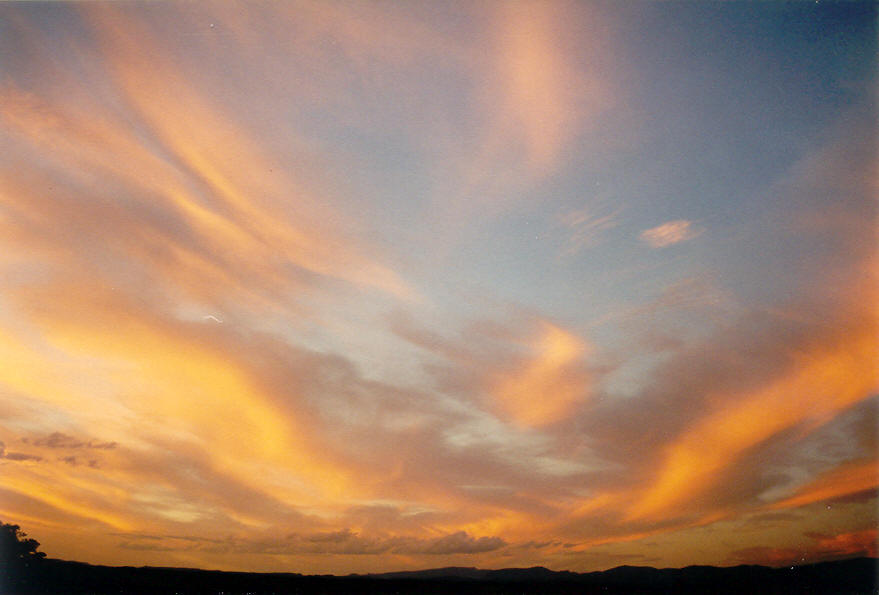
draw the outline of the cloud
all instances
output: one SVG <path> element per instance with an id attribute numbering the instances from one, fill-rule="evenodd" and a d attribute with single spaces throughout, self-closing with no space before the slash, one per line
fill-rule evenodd
<path id="1" fill-rule="evenodd" d="M 524 428 L 545 426 L 563 420 L 588 399 L 591 381 L 587 366 L 591 348 L 587 342 L 572 332 L 538 315 L 519 312 L 502 323 L 483 319 L 464 326 L 458 337 L 452 337 L 421 327 L 400 316 L 392 318 L 391 329 L 399 336 L 439 357 L 443 363 L 431 363 L 426 366 L 438 384 L 437 389 L 453 393 L 487 393 L 487 407 L 500 418 Z"/>
<path id="2" fill-rule="evenodd" d="M 662 248 L 694 239 L 703 233 L 704 229 L 695 226 L 692 221 L 684 220 L 673 220 L 641 232 L 639 238 L 653 248 Z"/>
<path id="3" fill-rule="evenodd" d="M 4 443 L 0 440 L 0 459 L 3 459 L 15 461 L 33 461 L 35 462 L 44 460 L 40 456 L 23 453 L 7 451 Z"/>
<path id="4" fill-rule="evenodd" d="M 872 258 L 874 209 L 864 144 L 821 149 L 765 191 L 784 216 L 768 219 L 765 243 L 793 243 L 796 259 L 748 258 L 745 284 L 728 281 L 732 265 L 683 272 L 646 306 L 629 308 L 631 328 L 587 327 L 592 302 L 538 287 L 541 308 L 467 317 L 461 309 L 499 311 L 497 300 L 463 304 L 444 271 L 423 267 L 443 289 L 426 307 L 395 264 L 431 252 L 432 212 L 399 235 L 409 239 L 396 256 L 384 252 L 387 239 L 360 218 L 386 219 L 387 209 L 369 209 L 370 184 L 359 184 L 365 168 L 392 186 L 401 170 L 413 182 L 413 215 L 432 197 L 470 221 L 470 204 L 513 203 L 546 194 L 538 187 L 576 155 L 589 170 L 589 130 L 617 99 L 605 23 L 595 6 L 536 3 L 472 5 L 455 14 L 481 35 L 451 34 L 431 8 L 392 11 L 379 4 L 346 7 L 304 2 L 284 8 L 270 4 L 155 7 L 131 5 L 58 8 L 58 33 L 19 17 L 8 26 L 28 49 L 9 53 L 12 75 L 0 84 L 3 166 L 0 172 L 0 362 L 0 438 L 27 435 L 28 454 L 3 451 L 3 507 L 64 528 L 59 553 L 78 552 L 81 532 L 125 531 L 122 549 L 176 553 L 175 564 L 234 564 L 245 552 L 264 553 L 259 564 L 290 564 L 284 556 L 334 557 L 337 572 L 345 555 L 434 556 L 490 554 L 480 561 L 500 561 L 516 542 L 555 564 L 623 553 L 589 554 L 599 544 L 639 549 L 646 535 L 686 534 L 743 511 L 782 509 L 845 498 L 860 506 L 876 487 L 867 447 L 826 449 L 809 459 L 810 436 L 876 392 L 870 357 L 876 350 Z M 571 253 L 599 244 L 617 223 L 617 212 L 589 206 L 560 217 Z M 641 233 L 641 241 L 658 248 L 694 238 L 704 231 L 696 222 L 677 219 Z M 638 366 L 649 359 L 617 395 L 610 374 Z M 386 170 L 345 155 L 395 162 L 397 149 L 410 160 Z M 98 559 L 118 554 L 115 544 L 95 541 L 90 552 Z M 608 355 L 607 346 L 626 334 L 633 350 Z M 743 295 L 766 276 L 770 298 Z M 801 286 L 775 279 L 796 268 Z M 391 309 L 399 313 L 387 327 L 376 323 Z M 580 182 L 564 173 L 557 188 Z"/>
<path id="5" fill-rule="evenodd" d="M 855 290 L 833 312 L 803 307 L 796 313 L 747 313 L 702 339 L 667 350 L 642 389 L 630 397 L 614 398 L 599 389 L 592 406 L 580 415 L 575 426 L 594 447 L 595 456 L 610 463 L 608 471 L 596 471 L 591 482 L 595 492 L 573 516 L 594 530 L 596 519 L 618 517 L 625 527 L 656 527 L 707 519 L 747 507 L 761 508 L 767 504 L 760 496 L 772 485 L 786 481 L 768 473 L 791 464 L 784 455 L 803 450 L 804 439 L 875 393 L 876 379 L 872 364 L 877 349 L 874 315 L 863 306 L 874 301 Z M 827 497 L 875 487 L 875 471 L 865 463 L 815 484 L 814 490 L 803 488 L 801 504 L 823 493 Z M 823 453 L 824 457 L 852 456 L 846 452 L 838 454 Z M 795 494 L 787 504 L 796 505 Z"/>
<path id="6" fill-rule="evenodd" d="M 862 494 L 868 497 L 873 497 L 879 483 L 879 463 L 875 460 L 849 462 L 821 475 L 806 485 L 802 486 L 790 497 L 775 502 L 770 506 L 775 509 L 794 508 L 818 502 L 829 502 Z"/>
<path id="7" fill-rule="evenodd" d="M 104 380 L 116 387 L 115 407 L 141 418 L 147 424 L 136 433 L 145 437 L 183 437 L 183 443 L 205 444 L 217 467 L 248 482 L 255 462 L 288 469 L 298 477 L 313 473 L 311 479 L 329 489 L 343 480 L 344 474 L 331 472 L 328 459 L 315 464 L 307 454 L 303 431 L 294 431 L 299 423 L 291 411 L 283 413 L 271 392 L 257 383 L 246 362 L 229 358 L 232 348 L 199 324 L 183 324 L 155 313 L 149 313 L 116 293 L 98 290 L 88 293 L 80 287 L 78 300 L 70 299 L 62 310 L 51 305 L 51 292 L 27 291 L 29 304 L 40 309 L 41 315 L 31 310 L 34 322 L 40 325 L 49 341 L 61 350 L 100 359 L 129 362 L 126 376 L 114 379 L 106 368 Z M 95 413 L 102 403 L 93 396 L 77 398 L 84 410 Z M 264 488 L 291 497 L 291 486 L 281 487 L 288 481 L 279 478 L 274 486 Z M 113 328 L 113 333 L 103 332 L 107 328 Z M 71 318 L 70 311 L 79 315 Z"/>
<path id="8" fill-rule="evenodd" d="M 498 143 L 494 150 L 501 150 L 500 143 L 521 147 L 524 166 L 541 173 L 555 167 L 564 150 L 579 130 L 585 117 L 591 117 L 606 100 L 606 83 L 575 69 L 570 63 L 559 42 L 565 32 L 564 12 L 559 5 L 549 5 L 539 2 L 498 5 L 495 59 L 496 87 L 490 95 L 497 129 L 489 136 L 490 142 Z"/>
<path id="9" fill-rule="evenodd" d="M 726 561 L 732 564 L 761 564 L 773 566 L 789 566 L 856 557 L 877 557 L 877 529 L 867 529 L 867 530 L 829 535 L 818 533 L 810 533 L 806 536 L 813 541 L 801 547 L 778 547 L 762 546 L 746 548 L 734 551 Z"/>
<path id="10" fill-rule="evenodd" d="M 318 510 L 334 519 L 351 499 L 362 500 L 378 493 L 411 500 L 412 506 L 438 510 L 433 516 L 401 514 L 372 527 L 433 532 L 435 523 L 467 524 L 493 512 L 501 501 L 506 524 L 527 523 L 527 515 L 546 509 L 551 486 L 537 489 L 547 495 L 509 490 L 501 497 L 460 487 L 482 481 L 525 487 L 536 474 L 554 474 L 563 460 L 537 441 L 520 451 L 519 436 L 509 440 L 493 431 L 486 436 L 477 424 L 471 429 L 478 442 L 463 447 L 449 438 L 486 414 L 457 408 L 431 394 L 368 380 L 345 358 L 305 350 L 269 335 L 241 331 L 235 326 L 180 321 L 112 292 L 85 293 L 82 288 L 63 305 L 54 303 L 50 289 L 25 291 L 19 304 L 56 352 L 84 358 L 89 379 L 101 381 L 101 391 L 63 395 L 65 408 L 76 404 L 80 418 L 99 420 L 105 439 L 124 437 L 125 447 L 103 450 L 100 476 L 90 474 L 86 465 L 66 465 L 71 481 L 51 491 L 52 480 L 67 476 L 59 471 L 21 479 L 8 487 L 62 510 L 118 528 L 186 521 L 207 529 L 210 520 L 249 528 L 289 517 L 294 526 L 315 524 L 298 511 Z M 88 445 L 89 441 L 57 432 L 35 439 L 45 448 Z M 128 501 L 140 501 L 135 515 L 112 495 L 128 484 Z M 141 421 L 134 427 L 124 422 L 133 416 Z M 47 388 L 47 399 L 56 391 Z"/>
<path id="11" fill-rule="evenodd" d="M 618 516 L 625 527 L 679 526 L 695 522 L 710 522 L 750 507 L 763 508 L 768 489 L 791 482 L 779 469 L 792 467 L 807 477 L 826 468 L 830 459 L 837 464 L 866 454 L 852 447 L 819 453 L 822 465 L 792 461 L 793 453 L 807 453 L 807 439 L 829 423 L 873 397 L 879 385 L 874 363 L 879 346 L 876 310 L 876 271 L 870 248 L 873 231 L 866 223 L 874 209 L 869 159 L 848 142 L 848 131 L 838 131 L 832 142 L 792 167 L 788 179 L 771 185 L 772 195 L 785 204 L 799 205 L 793 217 L 787 210 L 769 223 L 775 241 L 807 242 L 822 237 L 822 254 L 802 268 L 794 289 L 779 280 L 777 296 L 755 302 L 736 297 L 736 308 L 709 328 L 710 332 L 656 346 L 650 332 L 662 321 L 643 320 L 644 351 L 654 357 L 648 370 L 625 397 L 608 394 L 599 376 L 595 405 L 581 415 L 576 426 L 595 448 L 595 455 L 619 467 L 620 473 L 598 473 L 593 494 L 584 500 L 581 520 L 571 526 L 587 528 L 598 516 Z M 803 504 L 822 493 L 828 498 L 876 486 L 871 469 L 855 465 L 802 491 Z M 851 446 L 852 433 L 838 439 Z M 840 195 L 840 201 L 826 202 L 827 195 Z M 775 490 L 773 500 L 791 494 Z M 867 420 L 873 414 L 862 408 L 860 415 Z M 786 504 L 796 505 L 796 493 Z"/>
<path id="12" fill-rule="evenodd" d="M 1 457 L 7 460 L 18 461 L 33 461 L 35 462 L 44 460 L 40 456 L 23 453 L 15 452 L 5 452 Z"/>
<path id="13" fill-rule="evenodd" d="M 653 377 L 660 382 L 672 381 L 663 399 L 689 418 L 683 423 L 663 427 L 675 437 L 662 443 L 662 461 L 649 486 L 629 509 L 631 518 L 666 515 L 681 510 L 687 500 L 722 498 L 715 487 L 721 484 L 742 484 L 733 478 L 737 464 L 753 449 L 764 447 L 786 432 L 805 437 L 846 411 L 876 394 L 879 383 L 874 360 L 879 346 L 879 320 L 874 309 L 864 305 L 877 301 L 875 264 L 860 245 L 871 232 L 855 214 L 872 212 L 869 165 L 840 139 L 819 150 L 820 161 L 810 156 L 792 168 L 792 179 L 775 187 L 781 201 L 812 194 L 802 188 L 836 189 L 844 199 L 834 208 L 841 213 L 831 217 L 832 206 L 806 202 L 794 218 L 776 226 L 774 232 L 784 238 L 804 240 L 802 220 L 812 220 L 811 237 L 821 237 L 832 232 L 846 238 L 831 248 L 810 271 L 810 275 L 800 281 L 807 290 L 794 298 L 780 299 L 770 307 L 744 309 L 736 324 L 719 330 L 715 336 L 678 352 L 683 358 L 661 367 Z M 827 275 L 840 275 L 840 285 L 826 284 Z M 817 208 L 826 213 L 820 226 L 813 219 Z M 862 167 L 852 164 L 859 159 Z"/>
<path id="14" fill-rule="evenodd" d="M 43 438 L 39 438 L 32 440 L 24 440 L 36 446 L 44 447 L 55 449 L 99 449 L 104 450 L 116 448 L 117 442 L 101 442 L 92 440 L 84 441 L 77 439 L 72 436 L 59 432 L 54 432 Z"/>
<path id="15" fill-rule="evenodd" d="M 522 361 L 517 362 L 514 369 L 501 375 L 491 389 L 497 407 L 502 414 L 522 426 L 542 426 L 556 422 L 567 417 L 577 404 L 585 400 L 588 395 L 589 378 L 582 365 L 587 349 L 587 345 L 574 335 L 555 325 L 543 322 L 537 339 L 528 346 L 531 353 Z"/>
<path id="16" fill-rule="evenodd" d="M 70 456 L 62 457 L 57 460 L 73 466 L 83 464 L 76 456 Z M 100 465 L 96 459 L 90 459 L 84 463 L 93 468 L 99 468 Z"/>
<path id="17" fill-rule="evenodd" d="M 505 541 L 497 537 L 475 537 L 463 531 L 431 538 L 423 538 L 410 536 L 362 535 L 347 528 L 342 530 L 302 534 L 295 533 L 284 536 L 253 539 L 231 537 L 222 540 L 153 535 L 136 535 L 118 534 L 126 539 L 119 546 L 127 549 L 161 551 L 193 551 L 226 552 L 271 555 L 404 555 L 408 556 L 419 555 L 435 556 L 442 555 L 478 554 L 497 550 L 507 545 Z"/>
<path id="18" fill-rule="evenodd" d="M 576 254 L 584 249 L 594 247 L 601 242 L 601 237 L 604 233 L 618 225 L 618 211 L 610 214 L 598 215 L 593 214 L 591 208 L 585 207 L 568 212 L 559 218 L 560 223 L 568 229 L 570 234 L 564 254 L 568 256 Z"/>
<path id="19" fill-rule="evenodd" d="M 794 425 L 833 417 L 836 413 L 861 400 L 874 388 L 873 374 L 868 371 L 875 354 L 876 340 L 871 334 L 857 340 L 843 352 L 820 353 L 807 356 L 794 363 L 790 374 L 758 390 L 742 395 L 733 403 L 707 415 L 685 431 L 682 435 L 665 449 L 665 460 L 657 479 L 630 511 L 633 518 L 654 514 L 665 514 L 718 479 L 719 472 L 749 448 Z"/>
<path id="20" fill-rule="evenodd" d="M 474 11 L 472 21 L 486 24 L 486 35 L 467 45 L 459 69 L 467 75 L 462 91 L 466 109 L 463 114 L 453 113 L 430 136 L 444 138 L 440 160 L 442 180 L 435 188 L 437 209 L 459 229 L 473 218 L 522 207 L 534 198 L 534 189 L 568 164 L 574 149 L 593 133 L 618 92 L 614 81 L 619 64 L 605 28 L 604 15 L 593 5 L 562 2 L 550 3 L 529 0 L 521 2 L 489 4 Z M 578 60 L 572 48 L 589 57 L 588 61 Z M 575 14 L 581 25 L 572 27 L 571 20 Z"/>
<path id="21" fill-rule="evenodd" d="M 487 537 L 485 536 L 476 538 L 463 531 L 458 532 L 435 539 L 427 543 L 425 547 L 419 549 L 419 553 L 434 554 L 471 554 L 492 551 L 500 548 L 506 545 L 505 541 L 498 537 Z"/>
<path id="22" fill-rule="evenodd" d="M 0 184 L 16 216 L 6 221 L 10 238 L 44 256 L 50 255 L 112 276 L 118 284 L 125 278 L 100 255 L 98 244 L 154 282 L 152 291 L 184 291 L 191 297 L 216 304 L 220 289 L 253 299 L 276 301 L 287 285 L 313 284 L 315 275 L 385 292 L 398 297 L 412 297 L 412 290 L 398 275 L 369 255 L 368 243 L 349 234 L 354 226 L 324 197 L 316 198 L 308 185 L 286 170 L 257 143 L 250 131 L 189 82 L 147 30 L 116 10 L 83 10 L 94 27 L 95 42 L 104 46 L 102 55 L 82 44 L 71 50 L 92 63 L 119 96 L 123 117 L 87 101 L 56 102 L 7 82 L 0 89 L 4 105 L 3 121 L 20 159 L 30 152 L 39 153 L 58 191 L 44 195 L 33 191 L 42 175 L 34 165 L 24 166 L 13 176 L 0 176 Z M 143 47 L 154 48 L 148 64 L 139 59 Z M 66 217 L 66 227 L 61 230 L 51 224 L 55 217 Z M 110 33 L 118 26 L 128 31 L 124 37 Z M 128 123 L 131 119 L 140 123 L 136 131 Z M 82 86 L 64 79 L 76 91 Z M 182 101 L 168 101 L 172 94 Z"/>

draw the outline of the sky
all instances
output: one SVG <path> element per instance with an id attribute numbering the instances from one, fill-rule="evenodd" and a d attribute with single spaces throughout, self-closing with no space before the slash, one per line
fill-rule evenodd
<path id="1" fill-rule="evenodd" d="M 332 1 L 7 3 L 0 6 L 0 520 L 21 525 L 49 556 L 93 563 L 344 574 L 451 566 L 550 568 L 589 572 L 621 565 L 764 564 L 777 566 L 876 554 L 879 313 L 877 309 L 876 4 L 867 2 L 409 2 Z"/>

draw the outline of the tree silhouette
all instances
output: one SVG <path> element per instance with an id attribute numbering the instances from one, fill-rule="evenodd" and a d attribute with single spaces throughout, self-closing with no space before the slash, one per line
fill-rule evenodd
<path id="1" fill-rule="evenodd" d="M 34 571 L 34 567 L 47 555 L 43 552 L 38 552 L 39 542 L 27 536 L 18 525 L 4 523 L 0 525 L 0 592 L 6 592 L 6 589 L 22 588 Z"/>

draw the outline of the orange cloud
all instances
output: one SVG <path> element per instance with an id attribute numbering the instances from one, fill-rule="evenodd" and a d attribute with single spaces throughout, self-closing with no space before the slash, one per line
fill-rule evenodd
<path id="1" fill-rule="evenodd" d="M 163 48 L 140 27 L 108 7 L 87 10 L 105 47 L 102 60 L 124 97 L 128 118 L 115 118 L 84 102 L 55 105 L 44 102 L 7 84 L 0 88 L 0 97 L 8 108 L 1 117 L 18 138 L 45 152 L 42 159 L 53 162 L 67 175 L 92 191 L 97 173 L 106 174 L 109 188 L 123 186 L 116 204 L 92 202 L 90 209 L 100 206 L 112 216 L 121 211 L 125 202 L 136 204 L 154 216 L 127 224 L 143 226 L 153 220 L 158 226 L 174 221 L 172 230 L 189 230 L 189 242 L 161 242 L 163 251 L 169 252 L 179 281 L 211 287 L 246 277 L 253 287 L 277 292 L 286 268 L 290 266 L 405 298 L 413 297 L 413 291 L 395 272 L 368 256 L 368 247 L 345 233 L 350 226 L 325 197 L 317 197 L 261 149 L 250 133 L 193 86 L 165 55 Z M 17 191 L 7 199 L 27 209 L 27 199 Z M 166 237 L 172 229 L 158 228 Z M 5 184 L 17 185 L 12 177 Z M 326 222 L 341 223 L 336 228 Z"/>
<path id="2" fill-rule="evenodd" d="M 32 291 L 28 298 L 31 304 L 39 304 L 40 312 L 31 312 L 48 344 L 66 353 L 93 360 L 92 373 L 103 382 L 119 420 L 110 425 L 118 431 L 113 440 L 178 440 L 208 453 L 214 470 L 276 497 L 300 504 L 320 501 L 329 494 L 341 494 L 352 487 L 345 484 L 346 473 L 313 456 L 297 419 L 277 406 L 274 399 L 229 354 L 179 326 L 173 326 L 144 312 L 133 312 L 123 300 L 98 292 L 86 293 L 82 286 L 64 304 L 66 314 L 47 304 L 48 297 Z M 98 420 L 105 404 L 88 393 L 72 394 L 63 407 Z M 125 419 L 139 419 L 136 432 L 125 428 Z"/>
<path id="3" fill-rule="evenodd" d="M 743 564 L 761 564 L 773 566 L 785 566 L 797 564 L 812 563 L 828 560 L 841 559 L 858 556 L 877 557 L 877 529 L 868 529 L 859 531 L 834 535 L 807 534 L 814 541 L 801 547 L 776 547 L 762 546 L 746 548 L 735 552 L 729 557 L 728 562 Z"/>
<path id="4" fill-rule="evenodd" d="M 810 534 L 816 541 L 815 549 L 819 555 L 830 556 L 840 556 L 863 555 L 871 557 L 877 557 L 877 529 L 873 528 L 861 531 L 832 535 Z"/>
<path id="5" fill-rule="evenodd" d="M 874 367 L 877 339 L 871 327 L 854 330 L 844 343 L 830 350 L 799 354 L 787 375 L 756 391 L 731 400 L 684 432 L 676 441 L 666 448 L 662 465 L 653 481 L 629 512 L 629 519 L 664 516 L 699 495 L 719 481 L 726 469 L 741 457 L 745 451 L 783 430 L 803 423 L 807 428 L 822 424 L 844 409 L 868 397 L 876 388 L 876 375 Z"/>
<path id="6" fill-rule="evenodd" d="M 50 471 L 28 469 L 5 473 L 4 488 L 23 495 L 63 512 L 85 520 L 96 521 L 118 530 L 132 530 L 138 525 L 128 510 L 120 510 L 118 504 L 125 504 L 127 500 L 125 492 L 114 488 L 109 482 L 100 480 L 77 480 L 73 475 L 64 473 L 56 464 Z"/>
<path id="7" fill-rule="evenodd" d="M 501 378 L 493 388 L 492 393 L 499 409 L 516 423 L 525 427 L 542 426 L 564 419 L 585 397 L 588 389 L 588 378 L 578 366 L 587 351 L 587 345 L 572 334 L 550 323 L 543 322 L 536 342 L 530 346 L 533 356 L 518 369 Z"/>
<path id="8" fill-rule="evenodd" d="M 243 553 L 266 554 L 255 565 L 289 564 L 290 556 L 394 554 L 394 564 L 418 564 L 418 557 L 496 553 L 482 559 L 504 564 L 504 543 L 566 536 L 579 542 L 534 548 L 560 555 L 694 526 L 673 517 L 699 496 L 720 488 L 729 470 L 781 431 L 809 432 L 859 400 L 876 384 L 868 371 L 875 325 L 815 338 L 799 322 L 767 332 L 764 366 L 749 376 L 747 390 L 729 379 L 724 358 L 755 335 L 719 336 L 720 350 L 682 353 L 654 392 L 620 400 L 604 394 L 602 411 L 581 407 L 599 381 L 585 366 L 592 346 L 570 331 L 538 318 L 504 328 L 470 328 L 454 341 L 428 331 L 410 333 L 406 347 L 373 323 L 381 316 L 363 296 L 377 294 L 405 308 L 416 294 L 351 218 L 333 189 L 346 183 L 290 156 L 297 151 L 335 160 L 339 130 L 398 136 L 428 155 L 411 180 L 427 192 L 440 176 L 464 198 L 532 196 L 533 185 L 561 168 L 614 93 L 599 65 L 609 53 L 588 6 L 533 2 L 481 5 L 465 13 L 474 28 L 488 24 L 485 36 L 451 32 L 421 17 L 434 9 L 388 10 L 377 4 L 349 8 L 306 2 L 280 7 L 273 4 L 180 6 L 158 16 L 151 7 L 94 5 L 69 8 L 69 59 L 56 56 L 41 22 L 15 34 L 29 42 L 14 64 L 22 71 L 0 82 L 3 166 L 0 176 L 0 391 L 4 406 L 0 422 L 3 511 L 7 518 L 40 518 L 66 532 L 69 550 L 117 561 L 161 563 L 156 535 L 179 562 L 191 565 L 241 566 Z M 875 488 L 875 470 L 865 464 L 830 472 L 773 507 L 797 506 Z M 616 224 L 615 214 L 577 211 L 565 218 L 574 253 Z M 655 247 L 669 246 L 702 232 L 681 219 L 642 232 L 642 240 Z M 421 82 L 445 68 L 458 88 L 427 98 Z M 711 299 L 689 285 L 660 297 L 659 306 Z M 295 536 L 288 550 L 274 548 L 253 533 L 282 529 Z M 406 249 L 429 252 L 413 229 L 430 229 L 431 219 L 404 231 Z M 344 121 L 301 138 L 295 124 L 315 125 L 324 116 Z M 90 465 L 78 445 L 115 443 Z M 314 563 L 336 571 L 368 564 L 337 558 Z M 356 364 L 387 354 L 395 361 L 380 369 Z M 385 108 L 384 86 L 409 109 Z M 80 525 L 95 533 L 86 545 L 73 544 Z M 675 403 L 674 390 L 686 375 L 688 396 Z M 383 119 L 392 111 L 404 124 L 389 131 Z M 423 131 L 447 128 L 448 146 Z M 125 534 L 123 546 L 104 535 L 108 526 Z M 704 524 L 721 517 L 712 510 L 695 513 Z M 575 32 L 566 20 L 570 9 L 584 26 Z M 241 89 L 241 82 L 262 78 L 267 86 Z M 523 341 L 520 329 L 537 326 L 534 336 Z M 794 328 L 790 346 L 776 339 Z M 836 227 L 833 236 L 861 239 Z M 437 327 L 451 318 L 437 309 Z"/>
<path id="9" fill-rule="evenodd" d="M 794 508 L 818 502 L 830 501 L 874 489 L 879 485 L 879 463 L 874 461 L 848 463 L 821 475 L 811 482 L 803 486 L 791 496 L 771 505 L 772 509 Z"/>

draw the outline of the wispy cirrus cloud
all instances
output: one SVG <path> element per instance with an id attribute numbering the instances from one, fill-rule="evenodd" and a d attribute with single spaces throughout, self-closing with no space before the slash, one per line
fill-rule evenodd
<path id="1" fill-rule="evenodd" d="M 695 218 L 660 222 L 627 242 L 613 243 L 643 179 L 671 186 L 648 157 L 607 149 L 648 113 L 669 114 L 656 103 L 626 110 L 625 97 L 656 97 L 658 81 L 642 86 L 637 46 L 617 53 L 616 38 L 641 26 L 601 4 L 493 3 L 446 7 L 253 2 L 246 5 L 86 5 L 1 7 L 0 42 L 10 73 L 0 84 L 0 391 L 1 513 L 35 521 L 51 554 L 98 562 L 327 571 L 453 563 L 589 568 L 624 559 L 667 561 L 674 550 L 711 564 L 743 545 L 739 529 L 762 527 L 748 515 L 779 509 L 772 530 L 806 546 L 803 530 L 837 522 L 853 530 L 875 521 L 872 425 L 877 384 L 871 357 L 876 353 L 875 187 L 868 113 L 840 116 L 856 130 L 827 130 L 827 142 L 792 165 L 765 161 L 773 179 L 749 179 L 749 187 L 715 192 L 748 200 L 760 216 L 725 219 L 724 208 L 691 195 L 661 212 L 711 213 L 711 242 L 692 242 L 686 259 L 654 258 L 706 232 Z M 480 231 L 474 246 L 449 232 L 454 258 L 444 266 L 435 250 L 444 223 Z M 835 504 L 819 522 L 804 513 L 824 500 Z M 583 196 L 609 183 L 614 193 Z M 775 560 L 763 550 L 739 555 Z M 700 539 L 710 530 L 731 539 Z M 836 555 L 830 543 L 814 555 Z"/>
<path id="2" fill-rule="evenodd" d="M 614 79 L 617 68 L 611 40 L 606 36 L 604 16 L 596 6 L 571 3 L 548 3 L 528 1 L 511 4 L 491 4 L 476 12 L 475 20 L 486 23 L 486 35 L 466 49 L 464 70 L 467 74 L 465 119 L 453 119 L 448 122 L 456 134 L 445 141 L 446 151 L 454 156 L 442 158 L 444 182 L 437 184 L 438 208 L 458 225 L 471 215 L 483 217 L 527 205 L 535 189 L 551 175 L 566 166 L 573 150 L 597 126 L 600 117 L 611 105 L 618 91 Z M 588 46 L 589 65 L 573 62 L 567 48 L 571 43 Z M 586 30 L 572 28 L 565 15 L 572 11 L 579 15 Z"/>
<path id="3" fill-rule="evenodd" d="M 560 223 L 570 231 L 570 236 L 563 254 L 570 256 L 578 253 L 584 249 L 594 247 L 602 241 L 602 235 L 619 225 L 618 217 L 619 211 L 607 214 L 594 214 L 590 207 L 584 207 L 566 213 L 559 218 Z"/>
<path id="4" fill-rule="evenodd" d="M 7 201 L 15 216 L 5 221 L 19 243 L 54 243 L 54 252 L 95 264 L 95 255 L 88 250 L 99 243 L 113 248 L 117 256 L 159 278 L 173 281 L 175 290 L 185 287 L 201 299 L 223 287 L 236 292 L 245 285 L 264 298 L 286 293 L 279 279 L 296 284 L 294 271 L 333 278 L 400 296 L 412 295 L 410 289 L 395 272 L 367 256 L 366 244 L 349 236 L 341 213 L 334 210 L 329 200 L 321 200 L 263 150 L 248 131 L 186 80 L 149 32 L 126 17 L 123 10 L 85 10 L 87 24 L 106 53 L 101 58 L 82 48 L 83 59 L 91 59 L 110 81 L 126 112 L 123 118 L 84 103 L 58 104 L 8 83 L 0 89 L 5 106 L 3 121 L 21 150 L 41 152 L 41 163 L 50 164 L 58 193 L 36 196 L 26 178 L 39 178 L 39 168 L 28 167 L 2 179 Z M 66 234 L 33 233 L 35 222 L 50 212 L 69 212 Z M 138 58 L 142 47 L 155 48 L 148 65 Z M 127 36 L 114 36 L 111 32 L 123 28 Z M 326 226 L 325 221 L 339 222 L 339 227 Z M 105 225 L 91 226 L 93 220 L 104 221 Z"/>
<path id="5" fill-rule="evenodd" d="M 699 227 L 691 221 L 682 219 L 670 221 L 649 229 L 645 230 L 640 233 L 639 238 L 653 248 L 663 248 L 694 239 L 704 233 L 704 228 Z"/>

